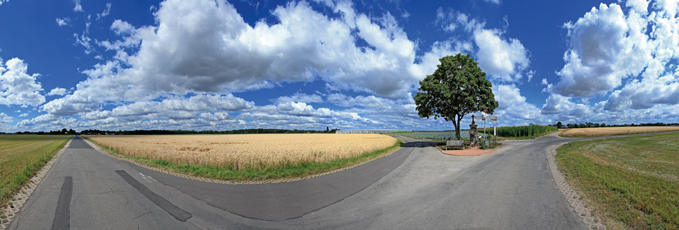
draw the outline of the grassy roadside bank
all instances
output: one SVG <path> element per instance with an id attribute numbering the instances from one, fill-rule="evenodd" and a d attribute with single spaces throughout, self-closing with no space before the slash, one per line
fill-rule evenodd
<path id="1" fill-rule="evenodd" d="M 669 133 L 653 135 L 615 138 L 572 142 L 564 145 L 557 149 L 556 159 L 558 166 L 570 184 L 589 202 L 597 216 L 603 217 L 604 223 L 612 229 L 679 229 L 679 166 L 679 142 L 679 133 Z"/>
<path id="2" fill-rule="evenodd" d="M 393 153 L 405 144 L 400 140 L 392 146 L 383 149 L 370 152 L 354 157 L 342 159 L 338 159 L 327 162 L 319 162 L 309 161 L 297 163 L 286 163 L 282 167 L 259 169 L 252 169 L 248 168 L 241 170 L 232 170 L 224 167 L 220 167 L 191 164 L 177 164 L 171 163 L 165 160 L 155 160 L 142 157 L 123 154 L 107 146 L 102 145 L 86 137 L 84 137 L 112 155 L 117 157 L 126 158 L 145 165 L 164 169 L 193 176 L 240 182 L 247 181 L 259 181 L 271 179 L 298 178 L 322 173 L 346 167 Z"/>
<path id="3" fill-rule="evenodd" d="M 39 171 L 54 155 L 59 150 L 74 136 L 71 135 L 0 135 L 0 207 L 4 207 L 19 189 L 23 187 L 33 175 Z M 1 222 L 6 218 L 0 218 Z"/>

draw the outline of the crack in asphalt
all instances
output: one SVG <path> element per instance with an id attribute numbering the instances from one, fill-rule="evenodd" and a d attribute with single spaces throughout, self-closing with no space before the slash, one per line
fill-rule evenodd
<path id="1" fill-rule="evenodd" d="M 136 217 L 135 217 L 131 219 L 136 219 L 140 218 L 145 215 L 148 214 L 152 213 L 154 211 L 150 211 L 143 213 L 140 215 Z"/>

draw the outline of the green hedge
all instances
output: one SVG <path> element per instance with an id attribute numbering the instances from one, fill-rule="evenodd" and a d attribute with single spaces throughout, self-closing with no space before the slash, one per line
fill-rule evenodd
<path id="1" fill-rule="evenodd" d="M 519 137 L 530 136 L 530 130 L 531 130 L 530 126 L 513 126 L 509 127 L 497 127 L 497 135 L 501 137 Z M 533 125 L 532 132 L 532 136 L 539 136 L 546 133 L 557 130 L 557 128 L 552 126 Z M 492 130 L 492 128 L 488 130 Z"/>

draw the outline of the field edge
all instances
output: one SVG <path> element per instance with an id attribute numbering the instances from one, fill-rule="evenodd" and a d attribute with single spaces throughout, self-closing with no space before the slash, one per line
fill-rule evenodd
<path id="1" fill-rule="evenodd" d="M 613 139 L 596 139 L 592 140 L 575 141 L 564 144 L 556 149 L 555 159 L 558 170 L 563 174 L 566 181 L 580 197 L 587 203 L 593 214 L 611 229 L 619 229 L 656 228 L 660 226 L 674 229 L 678 227 L 670 222 L 677 220 L 665 220 L 653 211 L 647 212 L 656 208 L 648 206 L 649 199 L 646 188 L 639 188 L 636 183 L 649 187 L 656 182 L 656 186 L 665 187 L 666 182 L 660 183 L 660 178 L 652 178 L 648 176 L 626 168 L 598 163 L 578 151 L 597 142 L 609 141 Z M 598 176 L 606 178 L 603 183 L 597 183 Z M 659 194 L 652 194 L 649 202 L 653 202 L 653 196 L 660 198 Z M 619 182 L 635 184 L 631 187 Z M 618 174 L 609 174 L 605 172 L 614 172 Z M 622 213 L 626 213 L 624 217 L 620 217 Z M 652 135 L 665 135 L 665 133 Z M 634 211 L 633 215 L 630 210 Z M 608 199 L 616 201 L 612 202 Z"/>
<path id="2" fill-rule="evenodd" d="M 397 151 L 404 146 L 404 142 L 396 137 L 397 142 L 393 145 L 383 149 L 377 150 L 359 155 L 359 156 L 319 163 L 315 162 L 304 162 L 292 165 L 292 164 L 280 169 L 260 170 L 253 170 L 233 171 L 219 167 L 199 165 L 177 164 L 171 163 L 164 160 L 154 160 L 137 156 L 132 156 L 121 153 L 107 146 L 102 145 L 86 137 L 82 137 L 90 143 L 96 146 L 103 152 L 113 157 L 133 163 L 141 167 L 180 177 L 202 181 L 215 183 L 236 184 L 262 184 L 288 182 L 302 180 L 337 172 L 356 167 L 391 154 Z M 315 169 L 308 170 L 308 166 Z"/>
<path id="3" fill-rule="evenodd" d="M 635 131 L 623 133 L 602 134 L 598 135 L 582 135 L 564 136 L 564 134 L 570 132 L 568 131 L 572 131 L 580 129 L 597 129 L 597 127 L 596 127 L 594 128 L 573 128 L 565 130 L 557 135 L 560 137 L 565 138 L 583 138 L 604 137 L 612 137 L 628 135 L 639 134 L 659 134 L 673 132 L 679 132 L 679 130 L 675 130 L 647 131 Z M 609 128 L 607 127 L 598 127 L 599 128 Z M 645 126 L 640 126 L 643 127 L 647 127 Z M 621 127 L 619 128 L 623 128 L 625 127 Z"/>

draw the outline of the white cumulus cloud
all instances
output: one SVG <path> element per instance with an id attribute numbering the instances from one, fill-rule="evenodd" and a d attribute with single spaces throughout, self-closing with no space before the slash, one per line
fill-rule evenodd
<path id="1" fill-rule="evenodd" d="M 96 42 L 101 46 L 117 52 L 115 59 L 98 65 L 83 72 L 90 77 L 79 84 L 73 94 L 47 103 L 43 108 L 56 114 L 73 114 L 98 108 L 92 104 L 108 101 L 127 101 L 148 100 L 165 93 L 183 95 L 191 92 L 204 93 L 219 93 L 249 90 L 275 86 L 278 81 L 310 81 L 317 77 L 321 78 L 333 89 L 372 93 L 382 97 L 395 98 L 408 98 L 408 91 L 413 90 L 418 81 L 435 69 L 439 59 L 431 57 L 441 54 L 454 54 L 451 49 L 472 49 L 469 43 L 449 41 L 435 43 L 430 52 L 424 53 L 421 64 L 416 64 L 415 45 L 398 25 L 394 17 L 387 13 L 380 17 L 372 17 L 355 12 L 350 2 L 340 2 L 329 5 L 343 16 L 340 21 L 313 10 L 306 2 L 292 3 L 278 7 L 271 13 L 280 23 L 270 24 L 260 20 L 253 26 L 246 23 L 233 6 L 226 2 L 205 0 L 189 1 L 168 0 L 162 3 L 155 14 L 158 25 L 135 28 L 125 21 L 115 20 L 110 28 L 123 40 Z M 86 30 L 82 35 L 75 35 L 77 42 L 91 51 L 91 41 Z M 127 48 L 139 48 L 136 53 L 128 54 Z M 357 39 L 363 39 L 368 46 L 357 45 Z"/>
<path id="2" fill-rule="evenodd" d="M 530 65 L 529 52 L 518 39 L 512 38 L 502 38 L 504 30 L 485 28 L 485 23 L 469 17 L 468 15 L 456 11 L 452 9 L 445 10 L 439 6 L 435 23 L 441 26 L 442 30 L 447 32 L 451 32 L 459 28 L 471 34 L 470 40 L 473 40 L 478 49 L 475 55 L 482 70 L 488 74 L 490 78 L 505 82 L 513 82 L 521 80 L 523 73 Z M 529 82 L 535 72 L 530 70 L 527 74 Z"/>
<path id="3" fill-rule="evenodd" d="M 9 123 L 13 121 L 13 118 L 4 113 L 0 113 L 0 123 Z"/>
<path id="4" fill-rule="evenodd" d="M 625 2 L 624 8 L 614 3 L 609 5 L 603 4 L 587 13 L 574 23 L 565 23 L 570 40 L 570 49 L 564 54 L 565 66 L 557 73 L 562 79 L 554 86 L 553 91 L 565 96 L 590 98 L 609 94 L 608 100 L 598 103 L 594 110 L 603 109 L 614 112 L 613 114 L 625 113 L 625 109 L 645 110 L 679 104 L 679 87 L 676 63 L 679 55 L 675 48 L 679 46 L 679 20 L 677 13 L 678 1 L 656 1 L 630 0 Z"/>
<path id="5" fill-rule="evenodd" d="M 564 121 L 586 121 L 591 118 L 594 118 L 595 113 L 590 106 L 584 104 L 580 104 L 572 102 L 570 97 L 566 97 L 558 94 L 551 94 L 546 100 L 546 102 L 543 106 L 542 110 L 542 114 L 549 115 L 556 115 L 557 120 Z M 599 107 L 602 104 L 598 104 Z"/>
<path id="6" fill-rule="evenodd" d="M 81 0 L 73 0 L 75 7 L 74 5 L 73 11 L 76 12 L 83 12 L 82 6 L 81 4 Z"/>
<path id="7" fill-rule="evenodd" d="M 96 14 L 96 20 L 98 20 L 109 15 L 110 13 L 111 7 L 111 3 L 107 3 L 106 5 L 106 9 L 103 12 L 99 13 Z"/>
<path id="8" fill-rule="evenodd" d="M 499 4 L 501 3 L 501 0 L 483 0 L 490 3 Z"/>
<path id="9" fill-rule="evenodd" d="M 45 102 L 45 97 L 39 92 L 43 90 L 41 84 L 37 81 L 37 77 L 41 75 L 36 73 L 31 75 L 27 74 L 28 65 L 23 62 L 23 60 L 16 58 L 12 58 L 3 65 L 1 58 L 0 61 L 0 105 L 31 105 L 36 106 Z"/>
<path id="10" fill-rule="evenodd" d="M 502 125 L 523 125 L 532 122 L 546 122 L 547 120 L 545 117 L 541 116 L 540 109 L 530 103 L 526 102 L 526 97 L 522 96 L 519 88 L 514 85 L 494 85 L 492 88 L 496 100 L 500 106 L 495 111 L 494 115 L 498 116 L 498 122 Z"/>
<path id="11" fill-rule="evenodd" d="M 68 24 L 70 20 L 69 18 L 56 18 L 56 21 L 59 26 L 64 26 L 68 25 Z"/>
<path id="12" fill-rule="evenodd" d="M 565 66 L 557 74 L 561 76 L 561 80 L 554 88 L 555 92 L 568 96 L 591 97 L 602 95 L 620 85 L 622 78 L 632 72 L 637 74 L 642 69 L 637 65 L 635 69 L 627 68 L 623 65 L 628 63 L 627 57 L 632 57 L 633 45 L 627 35 L 629 28 L 622 10 L 619 5 L 614 3 L 609 6 L 605 4 L 601 4 L 598 9 L 594 8 L 573 24 L 567 23 L 568 34 L 570 38 L 570 49 L 564 54 Z"/>
<path id="13" fill-rule="evenodd" d="M 57 95 L 62 96 L 66 94 L 67 94 L 67 90 L 64 88 L 57 87 L 53 89 L 46 95 L 50 96 Z"/>
<path id="14" fill-rule="evenodd" d="M 289 102 L 296 102 L 315 103 L 320 103 L 324 102 L 324 101 L 320 95 L 314 94 L 309 95 L 309 94 L 300 93 L 296 93 L 291 96 L 282 96 L 273 100 L 276 104 L 284 103 Z"/>
<path id="15" fill-rule="evenodd" d="M 521 72 L 527 68 L 530 64 L 527 51 L 518 39 L 511 38 L 507 40 L 502 39 L 500 31 L 496 30 L 480 29 L 474 30 L 474 40 L 480 50 L 477 53 L 479 65 L 486 73 L 490 74 L 492 78 L 508 82 L 517 81 L 522 78 Z"/>
<path id="16" fill-rule="evenodd" d="M 306 2 L 292 3 L 275 9 L 272 14 L 280 20 L 279 24 L 269 25 L 261 21 L 253 27 L 247 24 L 230 4 L 219 1 L 178 1 L 170 0 L 162 3 L 156 15 L 160 24 L 157 28 L 147 27 L 137 29 L 132 37 L 139 37 L 144 44 L 137 54 L 129 56 L 126 60 L 132 67 L 117 74 L 117 78 L 141 79 L 138 85 L 148 92 L 170 92 L 181 94 L 191 91 L 204 92 L 220 92 L 226 89 L 236 91 L 263 87 L 277 81 L 309 81 L 316 73 L 338 87 L 346 89 L 358 89 L 394 97 L 402 96 L 410 83 L 416 81 L 416 77 L 406 73 L 414 60 L 414 45 L 397 26 L 395 20 L 388 14 L 383 18 L 370 18 L 365 15 L 358 15 L 351 19 L 355 25 L 331 19 L 313 10 Z M 375 50 L 356 47 L 351 30 L 354 25 L 358 30 L 358 36 L 367 41 Z M 120 22 L 111 27 L 117 31 L 130 31 L 128 26 Z M 395 79 L 384 81 L 386 77 Z"/>

